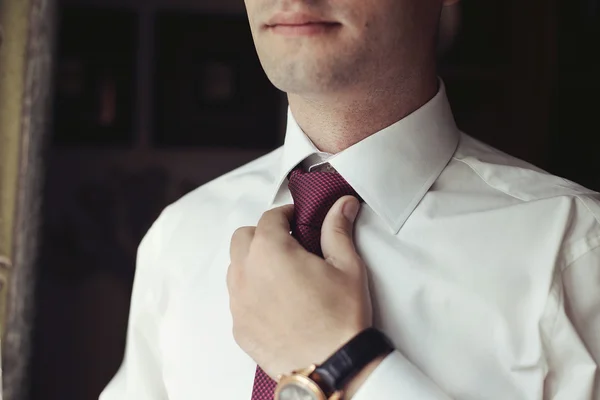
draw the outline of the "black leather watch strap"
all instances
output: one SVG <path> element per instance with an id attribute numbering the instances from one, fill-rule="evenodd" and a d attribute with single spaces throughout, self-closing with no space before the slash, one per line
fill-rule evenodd
<path id="1" fill-rule="evenodd" d="M 371 362 L 380 356 L 385 355 L 392 351 L 394 347 L 390 340 L 381 332 L 374 328 L 368 328 L 357 335 L 343 346 L 322 364 L 316 368 L 311 377 L 321 388 L 328 398 L 335 392 L 342 389 L 350 380 Z"/>

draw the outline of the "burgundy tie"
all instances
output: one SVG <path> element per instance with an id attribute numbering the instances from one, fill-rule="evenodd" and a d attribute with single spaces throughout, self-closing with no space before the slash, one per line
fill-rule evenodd
<path id="1" fill-rule="evenodd" d="M 320 241 L 321 226 L 328 211 L 337 200 L 346 195 L 358 196 L 354 190 L 339 173 L 334 171 L 330 172 L 317 171 L 313 172 L 305 172 L 298 168 L 289 175 L 289 189 L 294 200 L 295 212 L 291 227 L 293 236 L 309 251 L 317 255 L 322 256 Z M 252 400 L 273 400 L 276 383 L 261 368 L 257 366 L 252 395 Z"/>

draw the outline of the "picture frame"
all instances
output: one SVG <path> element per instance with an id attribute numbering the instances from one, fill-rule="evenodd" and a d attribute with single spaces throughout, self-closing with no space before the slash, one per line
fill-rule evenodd
<path id="1" fill-rule="evenodd" d="M 126 9 L 65 6 L 60 9 L 58 35 L 58 55 L 55 74 L 53 144 L 64 145 L 105 146 L 131 146 L 134 135 L 134 124 L 136 81 L 136 60 L 138 15 L 132 11 Z"/>
<path id="2" fill-rule="evenodd" d="M 156 34 L 155 51 L 156 66 L 155 75 L 154 127 L 153 144 L 157 147 L 190 146 L 210 148 L 273 149 L 279 145 L 279 120 L 282 103 L 282 95 L 270 82 L 263 71 L 257 56 L 246 16 L 234 14 L 192 14 L 169 10 L 159 12 L 156 18 L 155 30 Z"/>

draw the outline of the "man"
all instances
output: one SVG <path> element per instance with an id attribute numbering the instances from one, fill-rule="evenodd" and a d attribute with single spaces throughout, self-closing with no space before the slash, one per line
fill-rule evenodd
<path id="1" fill-rule="evenodd" d="M 262 65 L 274 85 L 288 94 L 290 108 L 285 146 L 194 191 L 166 209 L 141 243 L 130 315 L 127 348 L 122 367 L 103 394 L 101 400 L 280 399 L 401 399 L 430 400 L 453 399 L 600 399 L 598 366 L 600 361 L 600 201 L 597 194 L 499 152 L 456 130 L 443 85 L 436 77 L 435 50 L 440 10 L 452 0 L 245 0 L 251 28 Z"/>

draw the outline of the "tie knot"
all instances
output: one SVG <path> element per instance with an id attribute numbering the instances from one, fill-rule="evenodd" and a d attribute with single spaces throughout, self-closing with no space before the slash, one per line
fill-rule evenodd
<path id="1" fill-rule="evenodd" d="M 346 180 L 337 172 L 326 172 L 322 171 L 304 172 L 300 168 L 296 168 L 290 175 L 289 180 L 289 188 L 294 202 L 295 210 L 294 220 L 292 226 L 292 231 L 302 244 L 308 248 L 304 240 L 302 232 L 312 232 L 312 241 L 319 241 L 321 227 L 326 215 L 335 202 L 342 197 L 348 195 L 358 196 L 354 190 Z M 312 252 L 320 253 L 320 245 L 319 250 Z"/>

